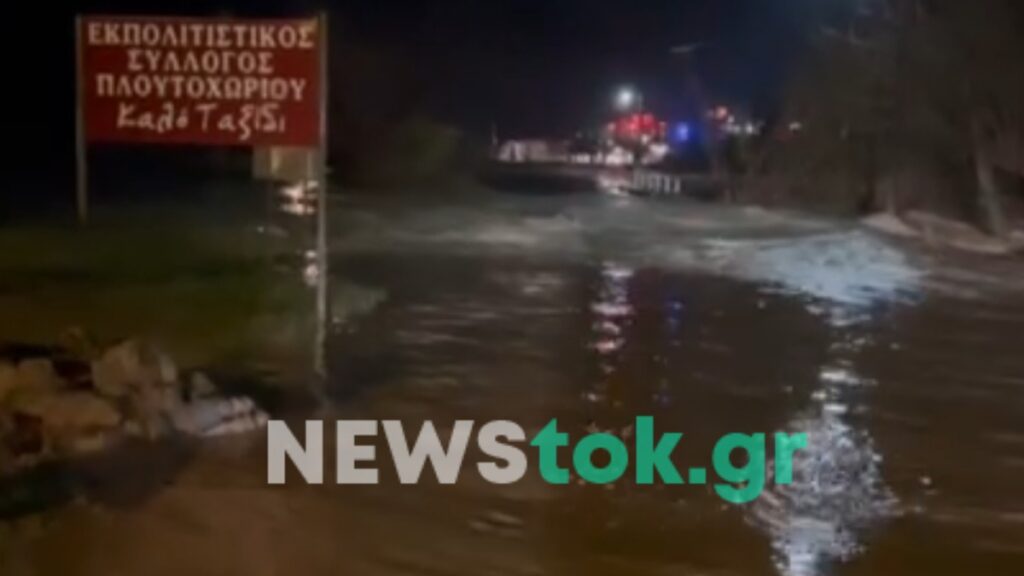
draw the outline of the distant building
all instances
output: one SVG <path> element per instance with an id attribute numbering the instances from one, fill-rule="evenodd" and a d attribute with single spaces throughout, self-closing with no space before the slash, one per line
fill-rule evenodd
<path id="1" fill-rule="evenodd" d="M 570 162 L 569 143 L 562 141 L 534 139 L 528 140 L 510 140 L 503 143 L 498 147 L 497 160 L 512 163 L 547 163 Z"/>

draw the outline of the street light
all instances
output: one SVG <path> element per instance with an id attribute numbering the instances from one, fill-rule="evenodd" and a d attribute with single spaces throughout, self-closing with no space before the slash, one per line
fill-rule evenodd
<path id="1" fill-rule="evenodd" d="M 633 115 L 637 115 L 627 121 L 637 124 L 635 128 L 630 128 L 630 138 L 634 140 L 632 143 L 633 153 L 633 161 L 634 169 L 639 166 L 642 149 L 646 143 L 642 134 L 643 129 L 642 124 L 643 120 L 644 104 L 643 95 L 640 91 L 628 86 L 624 86 L 617 92 L 615 100 L 617 108 L 628 116 Z"/>
<path id="2" fill-rule="evenodd" d="M 619 90 L 616 99 L 618 108 L 624 111 L 628 111 L 633 109 L 634 105 L 638 100 L 638 94 L 631 88 L 626 87 Z"/>

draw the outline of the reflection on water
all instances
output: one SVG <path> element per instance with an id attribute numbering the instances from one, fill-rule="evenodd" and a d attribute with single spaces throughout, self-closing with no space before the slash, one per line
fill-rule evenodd
<path id="1" fill-rule="evenodd" d="M 771 541 L 774 563 L 781 576 L 812 576 L 831 573 L 838 564 L 850 561 L 863 550 L 863 540 L 897 513 L 898 501 L 882 477 L 883 459 L 862 422 L 849 418 L 869 409 L 865 392 L 874 383 L 857 373 L 858 353 L 873 344 L 869 330 L 858 329 L 871 323 L 871 316 L 854 304 L 808 300 L 807 312 L 824 320 L 830 338 L 815 386 L 809 393 L 810 406 L 799 411 L 781 430 L 806 433 L 811 441 L 807 450 L 796 453 L 794 483 L 786 487 L 773 486 L 745 513 L 752 525 L 764 531 Z M 655 314 L 654 322 L 663 324 L 658 343 L 642 342 L 643 354 L 651 356 L 656 366 L 663 350 L 678 350 L 684 343 L 685 328 L 682 317 L 687 305 L 678 297 L 668 297 L 656 306 L 647 301 L 642 312 L 631 302 L 631 283 L 637 278 L 635 269 L 605 261 L 601 266 L 589 309 L 593 318 L 591 344 L 601 376 L 590 384 L 583 398 L 595 407 L 609 405 L 608 389 L 630 350 L 626 340 L 637 332 L 636 323 L 645 321 L 643 316 Z M 673 395 L 671 383 L 657 368 L 646 370 L 644 376 L 656 382 L 633 382 L 634 387 L 651 388 L 650 407 L 668 407 Z M 617 402 L 623 393 L 613 395 L 611 408 L 621 407 Z M 632 297 L 642 299 L 649 296 L 633 292 Z M 757 308 L 767 306 L 762 299 Z"/>
<path id="2" fill-rule="evenodd" d="M 598 367 L 603 375 L 614 373 L 618 355 L 624 347 L 629 324 L 635 311 L 629 301 L 628 284 L 634 273 L 632 269 L 605 262 L 600 269 L 600 279 L 595 301 L 591 303 L 590 309 L 594 317 L 593 323 L 594 339 L 592 346 L 598 355 Z M 594 388 L 586 394 L 588 401 L 595 402 L 603 401 L 606 392 L 603 388 L 606 382 L 602 380 L 593 384 Z"/>
<path id="3" fill-rule="evenodd" d="M 870 318 L 849 308 L 830 308 L 824 316 L 838 334 L 830 344 L 825 364 L 820 368 L 819 386 L 812 395 L 813 406 L 789 422 L 788 430 L 806 433 L 809 439 L 808 448 L 797 453 L 794 462 L 794 483 L 789 486 L 774 486 L 757 501 L 751 511 L 752 521 L 771 536 L 777 569 L 784 576 L 811 576 L 832 572 L 837 563 L 850 560 L 862 550 L 866 532 L 896 515 L 898 501 L 885 483 L 882 473 L 883 458 L 876 448 L 869 432 L 848 420 L 851 414 L 860 414 L 869 409 L 865 397 L 865 388 L 875 384 L 856 373 L 857 352 L 872 344 L 868 335 L 858 335 L 857 322 L 867 322 Z"/>

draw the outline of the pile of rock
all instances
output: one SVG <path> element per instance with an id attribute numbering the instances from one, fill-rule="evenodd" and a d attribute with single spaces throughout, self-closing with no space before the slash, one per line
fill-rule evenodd
<path id="1" fill-rule="evenodd" d="M 222 398 L 210 380 L 200 372 L 183 379 L 171 357 L 154 347 L 131 339 L 96 354 L 90 359 L 67 355 L 25 358 L 18 361 L 0 360 L 0 474 L 23 469 L 49 460 L 83 455 L 107 449 L 119 441 L 134 436 L 154 439 L 174 433 L 201 436 L 250 432 L 264 427 L 268 417 L 249 398 Z"/>

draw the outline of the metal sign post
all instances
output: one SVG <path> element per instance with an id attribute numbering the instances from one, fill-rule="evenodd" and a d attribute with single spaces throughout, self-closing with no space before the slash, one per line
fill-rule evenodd
<path id="1" fill-rule="evenodd" d="M 327 375 L 326 358 L 326 343 L 329 326 L 329 266 L 327 234 L 328 222 L 328 183 L 326 162 L 328 141 L 327 107 L 328 89 L 328 21 L 326 13 L 321 13 L 318 18 L 319 30 L 319 89 L 320 93 L 319 136 L 319 147 L 315 155 L 310 155 L 311 163 L 315 161 L 315 172 L 318 183 L 317 229 L 317 259 L 318 279 L 316 299 L 317 328 L 314 367 L 316 374 L 325 381 Z"/>
<path id="2" fill-rule="evenodd" d="M 317 18 L 277 20 L 254 19 L 87 15 L 76 18 L 77 95 L 76 100 L 77 162 L 77 205 L 79 219 L 84 223 L 88 217 L 86 146 L 93 143 L 180 144 L 215 146 L 244 146 L 257 150 L 268 149 L 271 173 L 279 150 L 303 151 L 306 160 L 298 165 L 299 179 L 318 184 L 316 322 L 314 368 L 321 381 L 326 377 L 325 345 L 329 331 L 329 312 L 327 138 L 328 49 L 327 14 L 322 12 Z"/>

